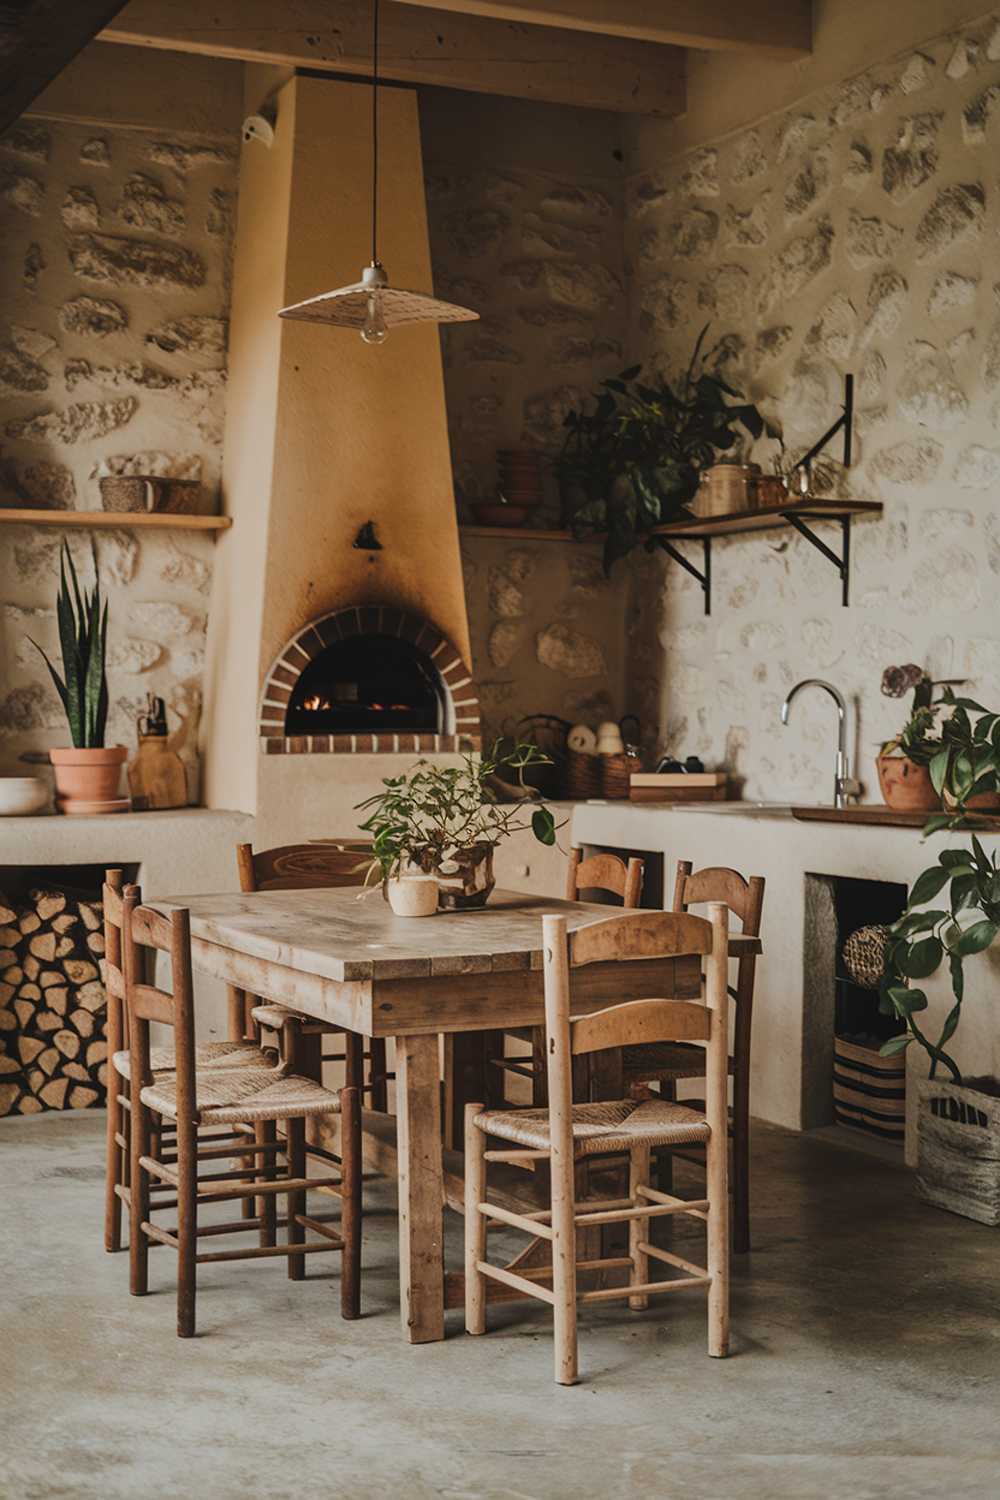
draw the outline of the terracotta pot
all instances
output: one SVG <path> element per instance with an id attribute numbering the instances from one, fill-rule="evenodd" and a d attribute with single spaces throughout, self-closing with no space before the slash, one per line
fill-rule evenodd
<path id="1" fill-rule="evenodd" d="M 970 811 L 989 812 L 1000 809 L 1000 793 L 994 792 L 983 792 L 966 799 L 965 808 Z M 945 810 L 951 812 L 957 811 L 957 800 L 945 789 L 942 794 L 942 804 Z"/>
<path id="2" fill-rule="evenodd" d="M 879 755 L 876 760 L 880 788 L 885 804 L 893 810 L 905 812 L 931 812 L 940 808 L 941 800 L 933 787 L 927 767 L 911 761 L 908 757 L 895 755 Z"/>
<path id="3" fill-rule="evenodd" d="M 66 748 L 50 750 L 49 754 L 54 770 L 57 808 L 60 812 L 79 815 L 128 810 L 128 800 L 119 798 L 121 770 L 128 753 L 125 745 L 90 749 Z"/>

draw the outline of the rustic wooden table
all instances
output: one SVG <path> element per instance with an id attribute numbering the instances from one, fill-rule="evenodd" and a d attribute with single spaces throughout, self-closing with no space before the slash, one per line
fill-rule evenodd
<path id="1" fill-rule="evenodd" d="M 347 889 L 176 897 L 152 903 L 163 910 L 182 905 L 190 910 L 194 966 L 228 983 L 369 1036 L 396 1039 L 397 1113 L 395 1148 L 385 1148 L 389 1121 L 366 1113 L 366 1125 L 375 1136 L 375 1159 L 398 1164 L 401 1315 L 404 1333 L 411 1342 L 429 1342 L 444 1337 L 443 1211 L 446 1199 L 456 1202 L 455 1183 L 446 1191 L 438 1037 L 543 1025 L 541 918 L 546 913 L 566 914 L 571 930 L 608 916 L 609 908 L 497 890 L 483 909 L 418 920 L 396 917 L 380 896 Z M 630 963 L 631 992 L 695 997 L 699 991 L 698 959 Z M 574 1013 L 585 1013 L 621 998 L 621 966 L 610 964 L 583 968 L 574 979 Z"/>

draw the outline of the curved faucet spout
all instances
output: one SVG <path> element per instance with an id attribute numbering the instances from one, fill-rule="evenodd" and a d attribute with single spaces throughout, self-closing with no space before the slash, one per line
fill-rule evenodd
<path id="1" fill-rule="evenodd" d="M 789 722 L 790 706 L 797 694 L 804 688 L 813 687 L 822 689 L 832 697 L 836 705 L 838 714 L 838 744 L 836 762 L 834 806 L 840 808 L 846 807 L 848 797 L 858 790 L 857 784 L 851 780 L 849 760 L 847 753 L 847 707 L 844 697 L 834 685 L 823 679 L 809 678 L 796 683 L 790 690 L 781 707 L 780 714 L 781 722 L 786 726 Z"/>

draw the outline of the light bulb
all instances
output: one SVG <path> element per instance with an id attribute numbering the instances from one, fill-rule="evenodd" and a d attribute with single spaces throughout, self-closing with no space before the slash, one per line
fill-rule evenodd
<path id="1" fill-rule="evenodd" d="M 367 299 L 367 307 L 365 320 L 361 333 L 362 340 L 367 344 L 376 345 L 382 344 L 388 336 L 388 331 L 383 316 L 381 304 L 381 295 L 377 292 L 371 292 Z"/>

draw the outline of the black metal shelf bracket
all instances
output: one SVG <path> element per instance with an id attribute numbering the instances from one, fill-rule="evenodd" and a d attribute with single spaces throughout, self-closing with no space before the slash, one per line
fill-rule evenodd
<path id="1" fill-rule="evenodd" d="M 851 517 L 847 515 L 838 518 L 842 535 L 842 551 L 840 556 L 818 536 L 800 516 L 793 513 L 784 513 L 783 519 L 793 526 L 799 533 L 837 569 L 842 582 L 842 606 L 849 606 Z"/>
<path id="2" fill-rule="evenodd" d="M 665 537 L 659 536 L 657 540 L 664 551 L 699 583 L 704 595 L 704 614 L 711 615 L 711 540 L 708 536 L 691 540 L 701 540 L 703 549 L 703 569 L 701 570 L 677 549 L 675 545 Z"/>

